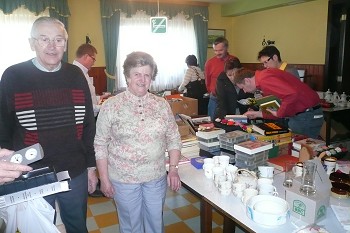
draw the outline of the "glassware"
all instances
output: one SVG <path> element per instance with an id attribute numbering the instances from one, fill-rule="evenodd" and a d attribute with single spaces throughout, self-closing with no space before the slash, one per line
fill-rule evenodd
<path id="1" fill-rule="evenodd" d="M 295 166 L 295 162 L 287 161 L 285 163 L 285 178 L 283 184 L 283 186 L 288 187 L 292 187 L 293 183 L 293 178 L 295 177 L 293 171 L 293 167 Z"/>
<path id="2" fill-rule="evenodd" d="M 311 161 L 305 161 L 303 167 L 301 180 L 301 184 L 300 191 L 303 195 L 310 196 L 314 195 L 316 193 L 315 178 L 316 171 L 317 165 Z"/>

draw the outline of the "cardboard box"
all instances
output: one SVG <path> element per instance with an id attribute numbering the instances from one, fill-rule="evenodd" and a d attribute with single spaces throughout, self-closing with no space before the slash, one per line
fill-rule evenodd
<path id="1" fill-rule="evenodd" d="M 347 133 L 348 131 L 348 130 L 343 124 L 333 120 L 331 120 L 331 126 L 330 139 L 334 138 L 337 135 L 343 135 Z M 324 121 L 320 131 L 320 135 L 324 141 L 325 139 L 326 141 L 326 122 Z"/>
<path id="2" fill-rule="evenodd" d="M 184 114 L 189 116 L 193 116 L 198 115 L 198 100 L 196 99 L 191 98 L 187 97 L 183 97 L 179 95 L 169 95 L 171 96 L 166 96 L 166 98 L 168 101 L 170 105 L 174 115 L 180 114 Z"/>
<path id="3" fill-rule="evenodd" d="M 331 183 L 328 176 L 325 171 L 319 159 L 311 160 L 317 164 L 317 170 L 315 178 L 316 190 L 316 194 L 313 196 L 305 196 L 301 194 L 299 190 L 301 185 L 300 178 L 293 180 L 293 186 L 290 188 L 286 188 L 286 200 L 289 204 L 291 213 L 291 215 L 306 222 L 310 224 L 317 222 L 326 218 L 327 212 L 327 207 L 329 206 L 330 196 Z"/>
<path id="4" fill-rule="evenodd" d="M 190 132 L 190 127 L 188 125 L 181 121 L 176 121 L 176 122 L 178 126 L 178 130 L 180 134 L 181 137 L 188 135 L 192 132 Z"/>

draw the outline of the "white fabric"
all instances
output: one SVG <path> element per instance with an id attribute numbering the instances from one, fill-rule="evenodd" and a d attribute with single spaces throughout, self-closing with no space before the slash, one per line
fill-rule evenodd
<path id="1" fill-rule="evenodd" d="M 88 69 L 83 65 L 77 61 L 75 60 L 74 59 L 73 64 L 79 67 L 82 71 L 88 83 L 89 88 L 92 101 L 93 106 L 94 116 L 96 117 L 100 109 L 101 105 L 99 105 L 99 102 L 100 96 L 97 96 L 96 94 L 95 87 L 93 84 L 93 77 L 90 77 L 88 73 Z"/>
<path id="2" fill-rule="evenodd" d="M 0 210 L 2 217 L 6 223 L 6 233 L 14 233 L 18 229 L 22 233 L 56 233 L 60 233 L 56 226 L 53 224 L 55 211 L 50 204 L 47 203 L 44 198 L 41 197 L 36 199 L 25 202 L 7 207 Z"/>
<path id="3" fill-rule="evenodd" d="M 10 66 L 17 63 L 28 60 L 35 57 L 35 52 L 31 50 L 28 40 L 31 37 L 30 32 L 33 22 L 38 18 L 42 16 L 49 16 L 49 12 L 48 9 L 36 16 L 31 12 L 27 9 L 23 7 L 16 9 L 12 14 L 6 15 L 0 9 L 0 27 L 3 32 L 0 37 L 0 49 L 1 53 L 0 60 L 0 79 L 5 69 Z"/>
<path id="4" fill-rule="evenodd" d="M 129 54 L 134 51 L 143 51 L 148 53 L 153 56 L 158 67 L 158 74 L 150 89 L 153 91 L 157 91 L 174 88 L 180 85 L 187 67 L 185 59 L 188 55 L 193 54 L 198 57 L 197 46 L 193 24 L 193 20 L 187 20 L 185 15 L 180 14 L 168 21 L 167 29 L 167 33 L 151 33 L 150 16 L 140 11 L 128 19 L 125 14 L 121 14 L 117 60 L 116 64 L 118 72 L 115 76 L 119 78 L 116 79 L 117 84 L 116 85 L 117 90 L 123 87 L 126 87 L 126 83 L 122 67 L 127 54 Z"/>

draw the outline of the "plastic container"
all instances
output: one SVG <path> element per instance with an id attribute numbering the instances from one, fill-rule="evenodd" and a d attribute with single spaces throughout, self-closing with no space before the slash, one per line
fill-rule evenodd
<path id="1" fill-rule="evenodd" d="M 197 140 L 201 142 L 208 143 L 220 142 L 219 141 L 219 139 L 218 138 L 204 139 L 206 138 L 197 137 Z"/>
<path id="2" fill-rule="evenodd" d="M 206 151 L 211 152 L 211 153 L 220 151 L 220 145 L 214 146 L 209 147 L 205 145 L 200 142 L 198 142 L 198 144 L 199 148 Z"/>

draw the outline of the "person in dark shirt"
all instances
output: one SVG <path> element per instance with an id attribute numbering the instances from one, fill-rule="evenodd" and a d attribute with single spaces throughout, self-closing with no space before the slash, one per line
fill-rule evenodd
<path id="1" fill-rule="evenodd" d="M 220 73 L 216 83 L 217 107 L 216 106 L 215 118 L 223 119 L 227 115 L 237 115 L 245 113 L 248 109 L 248 106 L 236 102 L 241 99 L 254 98 L 254 94 L 250 93 L 246 93 L 235 85 L 234 85 L 233 81 L 235 72 L 242 67 L 239 59 L 234 57 L 235 58 L 229 58 L 225 63 L 224 68 L 224 72 Z"/>
<path id="2" fill-rule="evenodd" d="M 37 143 L 41 143 L 44 153 L 43 159 L 30 165 L 35 169 L 43 167 L 53 167 L 56 172 L 68 171 L 71 178 L 69 184 L 71 191 L 58 193 L 43 197 L 54 209 L 56 200 L 60 208 L 60 214 L 67 233 L 87 233 L 86 218 L 88 192 L 94 192 L 97 183 L 95 154 L 93 144 L 96 128 L 89 88 L 85 78 L 79 67 L 61 61 L 63 55 L 66 50 L 68 35 L 63 23 L 53 17 L 40 17 L 33 24 L 29 41 L 32 50 L 36 51 L 36 58 L 11 66 L 4 71 L 0 84 L 0 147 L 16 151 Z"/>

